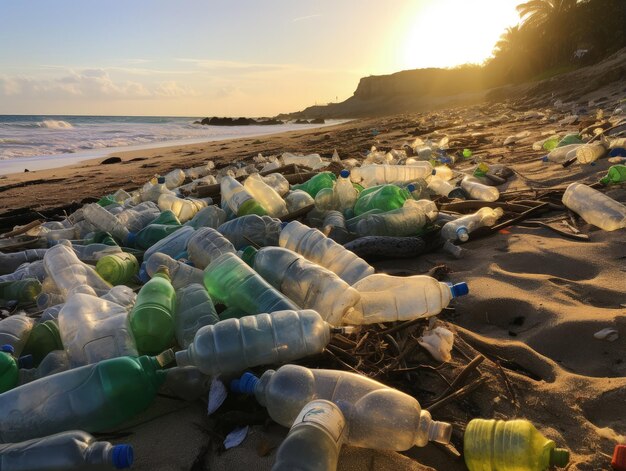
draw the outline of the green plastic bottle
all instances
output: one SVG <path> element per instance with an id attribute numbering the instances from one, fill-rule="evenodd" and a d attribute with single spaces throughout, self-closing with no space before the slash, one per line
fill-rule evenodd
<path id="1" fill-rule="evenodd" d="M 0 282 L 0 304 L 12 301 L 16 301 L 20 304 L 33 303 L 36 297 L 41 293 L 42 287 L 40 282 L 36 279 L 21 279 L 23 280 Z"/>
<path id="2" fill-rule="evenodd" d="M 464 436 L 464 452 L 465 462 L 470 471 L 544 471 L 554 466 L 559 467 L 565 467 L 570 459 L 568 450 L 556 448 L 555 442 L 546 438 L 528 420 L 513 420 L 509 421 L 495 420 L 473 419 L 467 426 Z"/>
<path id="3" fill-rule="evenodd" d="M 19 371 L 17 363 L 13 355 L 15 349 L 10 345 L 4 345 L 0 347 L 0 394 L 16 387 L 19 379 Z"/>
<path id="4" fill-rule="evenodd" d="M 548 139 L 542 144 L 542 148 L 547 151 L 549 152 L 556 148 L 560 140 L 559 136 L 555 136 L 553 137 Z"/>
<path id="5" fill-rule="evenodd" d="M 53 320 L 48 320 L 44 322 L 37 324 L 33 327 L 21 355 L 32 355 L 35 367 L 39 364 L 47 354 L 55 350 L 63 350 L 64 348 L 61 338 L 57 322 Z"/>
<path id="6" fill-rule="evenodd" d="M 146 354 L 156 354 L 165 350 L 173 343 L 175 328 L 174 318 L 176 302 L 175 290 L 171 284 L 168 269 L 162 265 L 153 276 L 141 289 L 138 294 L 135 305 L 130 314 L 130 326 L 136 341 L 138 352 Z"/>
<path id="7" fill-rule="evenodd" d="M 354 214 L 357 216 L 373 209 L 379 209 L 383 211 L 388 211 L 402 207 L 407 199 L 411 199 L 411 194 L 408 190 L 392 184 L 385 184 L 368 188 L 361 192 L 354 207 Z"/>
<path id="8" fill-rule="evenodd" d="M 182 225 L 156 224 L 150 224 L 140 231 L 136 233 L 129 233 L 126 243 L 131 246 L 139 249 L 146 250 L 159 241 L 164 238 L 183 227 Z"/>
<path id="9" fill-rule="evenodd" d="M 234 319 L 240 319 L 241 317 L 248 316 L 249 314 L 242 310 L 236 307 L 228 307 L 223 311 L 219 314 L 220 321 L 233 318 Z"/>
<path id="10" fill-rule="evenodd" d="M 336 180 L 336 176 L 331 172 L 321 172 L 313 177 L 307 181 L 301 184 L 292 185 L 291 188 L 293 191 L 298 189 L 307 192 L 310 196 L 314 198 L 321 189 L 326 188 L 333 188 L 334 183 Z"/>
<path id="11" fill-rule="evenodd" d="M 106 232 L 99 231 L 94 233 L 89 237 L 83 240 L 84 245 L 88 245 L 94 243 L 99 243 L 111 246 L 118 246 L 117 242 L 113 238 L 110 233 Z"/>
<path id="12" fill-rule="evenodd" d="M 150 224 L 154 224 L 177 225 L 181 225 L 180 221 L 175 214 L 170 210 L 166 210 L 161 212 L 159 216 L 153 220 Z"/>
<path id="13" fill-rule="evenodd" d="M 122 252 L 105 256 L 99 259 L 96 265 L 96 270 L 101 277 L 113 285 L 128 284 L 138 272 L 139 266 L 138 262 L 135 256 L 129 253 Z"/>
<path id="14" fill-rule="evenodd" d="M 108 206 L 112 204 L 117 204 L 117 202 L 114 198 L 113 195 L 106 195 L 102 197 L 101 197 L 99 201 L 97 201 L 97 204 L 103 207 L 104 207 Z"/>
<path id="15" fill-rule="evenodd" d="M 560 140 L 556 146 L 557 147 L 562 147 L 566 145 L 577 144 L 582 144 L 583 142 L 580 135 L 575 133 L 573 134 L 569 134 L 564 137 Z"/>
<path id="16" fill-rule="evenodd" d="M 599 181 L 604 185 L 609 185 L 621 183 L 626 182 L 626 165 L 617 164 L 619 165 L 614 165 L 609 168 L 606 176 Z"/>

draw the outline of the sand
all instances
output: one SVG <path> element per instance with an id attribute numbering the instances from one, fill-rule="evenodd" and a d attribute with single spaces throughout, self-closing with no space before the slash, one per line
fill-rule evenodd
<path id="1" fill-rule="evenodd" d="M 605 232 L 577 220 L 579 230 L 590 237 L 588 243 L 567 239 L 543 227 L 511 226 L 490 236 L 468 241 L 462 259 L 455 259 L 441 250 L 411 259 L 381 261 L 374 264 L 381 272 L 419 274 L 443 264 L 448 268 L 450 282 L 467 281 L 471 294 L 452 303 L 455 310 L 444 311 L 437 322 L 456 332 L 453 360 L 438 370 L 450 382 L 476 354 L 486 357 L 477 370 L 486 381 L 468 394 L 434 411 L 434 418 L 454 423 L 453 446 L 462 451 L 462 432 L 470 418 L 527 418 L 558 445 L 572 450 L 571 470 L 608 469 L 614 443 L 626 440 L 626 422 L 623 406 L 626 401 L 626 231 Z M 468 147 L 488 164 L 503 164 L 518 172 L 499 188 L 502 193 L 525 189 L 563 188 L 573 181 L 595 182 L 611 164 L 604 159 L 591 166 L 573 165 L 567 168 L 538 160 L 544 152 L 532 150 L 531 145 L 544 130 L 575 131 L 579 125 L 542 124 L 537 118 L 519 119 L 520 102 L 503 105 L 483 104 L 426 114 L 367 119 L 318 130 L 115 154 L 123 162 L 104 166 L 97 159 L 64 168 L 10 175 L 0 182 L 0 212 L 27 213 L 26 208 L 43 211 L 112 192 L 119 188 L 132 189 L 141 186 L 149 177 L 178 167 L 187 168 L 212 159 L 219 167 L 237 159 L 248 161 L 259 152 L 268 155 L 286 151 L 317 152 L 329 158 L 335 148 L 342 158 L 361 158 L 373 144 L 386 149 L 397 147 L 419 135 L 451 134 L 451 147 Z M 114 436 L 114 441 L 135 444 L 136 470 L 270 469 L 276 448 L 287 431 L 263 417 L 242 416 L 253 426 L 245 444 L 228 451 L 218 450 L 225 418 L 207 418 L 203 401 L 190 403 L 162 397 L 142 417 L 126 428 L 128 436 Z M 448 449 L 431 445 L 402 454 L 344 447 L 338 469 L 465 470 L 464 462 Z M 392 380 L 426 404 L 446 386 L 438 376 L 424 372 L 411 377 L 413 382 Z M 564 211 L 544 214 L 541 220 L 567 232 L 561 221 L 573 222 Z M 594 333 L 606 327 L 617 329 L 620 338 L 613 342 L 595 339 Z M 504 148 L 505 137 L 526 130 L 533 134 L 523 142 Z M 459 124 L 483 122 L 499 116 L 503 118 L 479 128 L 455 129 Z M 614 198 L 626 203 L 626 190 L 622 187 L 610 191 Z M 425 352 L 416 353 L 420 363 L 436 365 Z M 476 165 L 465 161 L 455 168 L 468 171 Z M 622 96 L 616 95 L 606 102 L 607 110 Z M 232 398 L 232 408 L 241 408 L 241 400 Z M 562 117 L 567 112 L 550 110 Z"/>

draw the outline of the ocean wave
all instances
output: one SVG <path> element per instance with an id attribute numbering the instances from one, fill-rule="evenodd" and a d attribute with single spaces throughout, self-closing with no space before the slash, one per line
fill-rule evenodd
<path id="1" fill-rule="evenodd" d="M 69 123 L 65 121 L 61 120 L 44 120 L 43 122 L 37 123 L 36 124 L 38 127 L 52 129 L 70 129 L 74 127 Z"/>

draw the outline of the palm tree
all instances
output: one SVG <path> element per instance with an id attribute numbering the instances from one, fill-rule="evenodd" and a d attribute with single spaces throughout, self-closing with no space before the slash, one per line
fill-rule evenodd
<path id="1" fill-rule="evenodd" d="M 525 27 L 539 27 L 559 20 L 559 18 L 575 9 L 580 0 L 530 0 L 525 3 L 520 4 L 516 8 Z"/>

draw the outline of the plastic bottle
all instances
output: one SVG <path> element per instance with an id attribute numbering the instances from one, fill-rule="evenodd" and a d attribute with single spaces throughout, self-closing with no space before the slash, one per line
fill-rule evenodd
<path id="1" fill-rule="evenodd" d="M 447 181 L 453 178 L 454 174 L 453 170 L 449 167 L 445 165 L 441 165 L 433 168 L 431 178 L 436 178 L 442 180 Z"/>
<path id="2" fill-rule="evenodd" d="M 418 318 L 426 318 L 439 314 L 449 303 L 453 298 L 468 294 L 468 288 L 466 283 L 459 283 L 452 286 L 438 281 L 432 277 L 419 275 L 406 277 L 397 277 L 384 274 L 373 274 L 357 282 L 353 286 L 362 297 L 353 310 L 344 315 L 344 323 L 355 325 L 410 320 Z"/>
<path id="3" fill-rule="evenodd" d="M 196 333 L 193 343 L 186 349 L 175 353 L 178 366 L 195 366 L 206 375 L 228 374 L 237 373 L 254 366 L 273 363 L 284 363 L 307 356 L 321 353 L 330 340 L 331 328 L 315 311 L 309 310 L 295 311 L 286 310 L 221 321 L 215 324 L 203 327 Z"/>
<path id="4" fill-rule="evenodd" d="M 328 188 L 320 190 L 315 197 L 315 203 L 318 209 L 325 210 L 337 210 L 342 212 L 348 209 L 352 209 L 356 203 L 358 192 L 352 185 L 350 178 L 350 171 L 346 170 L 342 170 L 333 188 Z"/>
<path id="5" fill-rule="evenodd" d="M 455 220 L 445 223 L 441 230 L 441 237 L 447 240 L 466 242 L 469 238 L 469 234 L 477 228 L 485 226 L 493 226 L 496 222 L 504 213 L 502 208 L 495 208 L 483 207 L 475 213 L 463 216 Z"/>
<path id="6" fill-rule="evenodd" d="M 151 247 L 163 239 L 182 228 L 182 226 L 178 225 L 154 224 L 150 224 L 137 233 L 130 233 L 126 241 L 126 244 L 136 248 L 145 250 Z"/>
<path id="7" fill-rule="evenodd" d="M 154 357 L 143 356 L 138 358 L 121 357 L 103 361 L 45 377 L 23 385 L 0 395 L 0 442 L 6 443 L 27 440 L 69 430 L 80 429 L 90 432 L 98 432 L 112 429 L 144 410 L 152 403 L 158 388 L 165 379 L 164 372 L 160 371 L 164 361 Z"/>
<path id="8" fill-rule="evenodd" d="M 11 345 L 14 349 L 15 357 L 19 357 L 27 341 L 31 331 L 35 323 L 33 319 L 23 314 L 16 314 L 0 320 L 0 345 Z"/>
<path id="9" fill-rule="evenodd" d="M 218 231 L 232 243 L 234 247 L 238 250 L 252 243 L 261 246 L 278 245 L 278 241 L 281 228 L 281 220 L 267 216 L 247 215 L 227 222 L 218 227 Z"/>
<path id="10" fill-rule="evenodd" d="M 156 354 L 163 351 L 171 345 L 174 337 L 174 318 L 176 299 L 176 293 L 170 282 L 169 274 L 167 268 L 161 267 L 153 276 L 140 290 L 135 305 L 130 314 L 130 326 L 136 342 L 137 348 L 140 353 Z"/>
<path id="11" fill-rule="evenodd" d="M 160 213 L 158 206 L 152 202 L 144 202 L 131 208 L 127 208 L 116 216 L 119 222 L 125 226 L 130 232 L 138 232 L 157 218 Z"/>
<path id="12" fill-rule="evenodd" d="M 281 444 L 276 454 L 276 459 L 271 471 L 290 471 L 296 469 L 303 471 L 335 471 L 346 427 L 346 420 L 339 407 L 329 401 L 323 400 L 316 400 L 305 405 L 293 423 L 287 436 Z"/>
<path id="13" fill-rule="evenodd" d="M 199 166 L 194 167 L 183 170 L 186 176 L 191 179 L 196 179 L 201 178 L 209 174 L 215 167 L 214 161 L 208 161 Z"/>
<path id="14" fill-rule="evenodd" d="M 322 159 L 319 154 L 297 155 L 290 153 L 285 152 L 281 156 L 284 165 L 294 164 L 299 165 L 305 166 L 310 168 L 315 169 L 323 167 L 327 165 Z"/>
<path id="15" fill-rule="evenodd" d="M 308 206 L 313 205 L 315 201 L 308 193 L 302 190 L 296 190 L 288 192 L 290 193 L 285 197 L 285 201 L 287 205 L 288 212 L 293 213 Z"/>
<path id="16" fill-rule="evenodd" d="M 33 303 L 42 290 L 42 284 L 36 279 L 23 279 L 21 280 L 0 282 L 0 304 L 12 301 L 16 301 L 21 304 Z"/>
<path id="17" fill-rule="evenodd" d="M 167 255 L 162 253 L 152 254 L 146 263 L 146 271 L 150 277 L 154 276 L 162 265 L 167 267 L 169 274 L 171 283 L 175 290 L 193 283 L 203 283 L 203 271 L 187 264 L 174 259 Z"/>
<path id="18" fill-rule="evenodd" d="M 284 197 L 288 193 L 290 189 L 290 185 L 288 181 L 282 174 L 278 173 L 272 173 L 261 177 L 263 181 L 273 189 L 279 196 Z"/>
<path id="19" fill-rule="evenodd" d="M 244 187 L 252 196 L 265 210 L 267 214 L 273 217 L 281 217 L 287 215 L 287 207 L 285 202 L 277 192 L 263 181 L 262 177 L 258 174 L 254 174 L 245 179 Z"/>
<path id="20" fill-rule="evenodd" d="M 46 320 L 33 326 L 27 341 L 21 355 L 31 355 L 35 366 L 39 365 L 44 358 L 52 351 L 63 349 L 63 346 L 57 322 L 53 320 Z"/>
<path id="21" fill-rule="evenodd" d="M 62 344 L 67 352 L 70 365 L 73 368 L 112 358 L 124 356 L 138 356 L 138 351 L 128 321 L 128 313 L 125 308 L 113 302 L 86 294 L 75 294 L 69 298 L 59 313 L 58 321 Z"/>
<path id="22" fill-rule="evenodd" d="M 14 347 L 8 344 L 0 346 L 0 393 L 3 393 L 17 386 L 19 378 L 18 366 L 14 356 Z M 1 447 L 0 449 L 0 457 L 1 455 Z"/>
<path id="23" fill-rule="evenodd" d="M 564 163 L 567 159 L 567 154 L 571 151 L 575 150 L 583 144 L 571 144 L 569 145 L 565 145 L 560 147 L 558 146 L 550 152 L 546 157 L 546 159 L 552 162 L 557 163 Z"/>
<path id="24" fill-rule="evenodd" d="M 37 368 L 25 369 L 20 369 L 18 373 L 19 375 L 18 384 L 22 385 L 50 375 L 66 371 L 70 369 L 69 359 L 65 350 L 54 350 L 46 355 Z"/>
<path id="25" fill-rule="evenodd" d="M 180 169 L 174 169 L 166 174 L 163 178 L 164 178 L 164 182 L 167 188 L 171 190 L 178 187 L 184 183 L 186 176 L 185 172 Z"/>
<path id="26" fill-rule="evenodd" d="M 227 203 L 231 209 L 237 216 L 241 216 L 251 214 L 264 215 L 268 213 L 265 210 L 241 184 L 231 176 L 224 176 L 221 181 L 221 196 Z"/>
<path id="27" fill-rule="evenodd" d="M 383 211 L 388 211 L 397 209 L 403 206 L 405 201 L 411 198 L 411 194 L 412 188 L 404 189 L 392 184 L 386 184 L 380 186 L 368 188 L 361 192 L 354 206 L 354 214 L 358 216 L 373 209 L 379 209 Z"/>
<path id="28" fill-rule="evenodd" d="M 331 270 L 350 285 L 367 276 L 374 273 L 374 269 L 362 259 L 327 237 L 319 231 L 304 225 L 297 221 L 292 221 L 284 227 L 280 234 L 279 245 L 300 254 L 309 260 Z"/>
<path id="29" fill-rule="evenodd" d="M 326 188 L 332 188 L 336 180 L 336 176 L 330 172 L 321 172 L 305 182 L 301 184 L 292 185 L 291 188 L 293 190 L 300 190 L 304 191 L 309 194 L 313 198 L 315 198 L 317 194 L 321 189 Z"/>
<path id="30" fill-rule="evenodd" d="M 102 207 L 95 203 L 84 205 L 83 214 L 86 220 L 99 229 L 105 232 L 108 232 L 119 240 L 123 241 L 127 238 L 129 231 L 114 215 Z"/>
<path id="31" fill-rule="evenodd" d="M 114 254 L 122 254 L 123 252 L 119 246 L 115 245 L 113 246 L 101 243 L 90 243 L 87 245 L 72 244 L 72 249 L 81 261 L 90 264 L 95 264 L 103 257 Z"/>
<path id="32" fill-rule="evenodd" d="M 151 201 L 156 203 L 162 194 L 173 194 L 173 192 L 166 187 L 165 181 L 165 177 L 158 177 L 155 184 L 148 182 L 141 188 L 140 193 L 140 197 L 141 201 Z"/>
<path id="33" fill-rule="evenodd" d="M 325 236 L 330 238 L 342 245 L 348 238 L 348 231 L 346 225 L 346 220 L 343 214 L 338 211 L 328 211 L 325 215 L 322 224 L 322 232 Z"/>
<path id="34" fill-rule="evenodd" d="M 284 310 L 298 310 L 299 308 L 296 304 L 275 289 L 269 284 L 251 268 L 234 254 L 226 253 L 217 258 L 205 269 L 204 280 L 204 285 L 213 300 L 220 301 L 229 306 L 237 307 L 251 314 Z"/>
<path id="35" fill-rule="evenodd" d="M 126 252 L 122 252 L 105 256 L 99 259 L 96 265 L 96 270 L 102 278 L 113 285 L 126 284 L 132 280 L 138 272 L 139 266 L 138 262 L 134 255 Z"/>
<path id="36" fill-rule="evenodd" d="M 318 369 L 310 369 L 295 365 L 286 365 L 276 370 L 267 370 L 259 380 L 250 373 L 244 374 L 240 380 L 235 380 L 231 386 L 234 391 L 253 394 L 261 405 L 266 407 L 271 418 L 278 423 L 287 427 L 293 423 L 304 406 L 314 400 L 322 399 L 329 400 L 341 408 L 349 425 L 345 432 L 345 443 L 353 446 L 400 451 L 407 450 L 414 446 L 425 446 L 430 440 L 445 444 L 449 442 L 452 429 L 451 425 L 443 422 L 433 421 L 428 411 L 422 410 L 416 399 L 404 393 L 361 375 L 345 371 Z"/>
<path id="37" fill-rule="evenodd" d="M 187 251 L 190 259 L 196 268 L 203 269 L 213 260 L 226 252 L 235 253 L 235 248 L 228 239 L 224 237 L 221 233 L 214 229 L 206 227 L 198 229 L 188 241 Z"/>
<path id="38" fill-rule="evenodd" d="M 21 264 L 37 261 L 43 259 L 47 249 L 29 249 L 24 251 L 12 253 L 0 253 L 0 275 L 3 275 L 15 272 Z"/>
<path id="39" fill-rule="evenodd" d="M 94 269 L 80 261 L 72 249 L 68 242 L 64 242 L 49 249 L 44 256 L 44 267 L 48 275 L 54 282 L 60 292 L 61 296 L 65 299 L 74 291 L 85 285 L 90 287 L 99 295 L 105 294 L 111 289 L 111 285 L 101 278 Z"/>
<path id="40" fill-rule="evenodd" d="M 202 284 L 198 283 L 193 283 L 181 288 L 177 292 L 177 302 L 175 322 L 175 334 L 178 345 L 183 348 L 187 348 L 193 341 L 195 334 L 201 327 L 214 324 L 220 320 L 210 296 Z"/>
<path id="41" fill-rule="evenodd" d="M 403 207 L 394 210 L 368 216 L 360 220 L 356 226 L 356 233 L 361 236 L 397 236 L 402 237 L 416 235 L 420 233 L 424 227 L 430 220 L 424 207 L 420 205 L 409 204 L 414 200 L 408 200 Z M 434 210 L 435 217 L 437 213 L 436 205 L 428 200 L 424 200 L 431 204 L 433 209 L 428 208 L 430 213 Z"/>
<path id="42" fill-rule="evenodd" d="M 604 185 L 611 185 L 626 182 L 626 165 L 617 164 L 619 165 L 614 165 L 609 168 L 606 176 L 599 180 Z"/>
<path id="43" fill-rule="evenodd" d="M 558 143 L 557 146 L 558 148 L 563 147 L 570 145 L 577 144 L 583 144 L 581 137 L 579 134 L 574 133 L 572 134 L 568 134 L 561 139 Z"/>
<path id="44" fill-rule="evenodd" d="M 495 420 L 473 419 L 468 424 L 464 434 L 464 456 L 465 462 L 470 471 L 515 471 L 519 470 L 536 471 L 545 471 L 552 467 L 566 467 L 569 461 L 569 453 L 566 449 L 556 448 L 555 442 L 546 438 L 527 420 L 513 420 L 509 421 Z"/>
<path id="45" fill-rule="evenodd" d="M 463 192 L 458 188 L 452 185 L 447 181 L 434 177 L 428 182 L 428 188 L 433 191 L 437 194 L 443 196 L 451 198 L 463 198 Z"/>
<path id="46" fill-rule="evenodd" d="M 174 367 L 166 370 L 166 379 L 163 387 L 166 388 L 177 397 L 187 401 L 194 401 L 200 398 L 206 398 L 210 392 L 211 384 L 211 378 L 203 373 L 195 367 L 191 366 L 187 367 Z"/>
<path id="47" fill-rule="evenodd" d="M 30 470 L 45 471 L 99 469 L 123 469 L 130 468 L 133 462 L 133 449 L 131 445 L 112 445 L 108 442 L 98 441 L 88 433 L 81 431 L 67 431 L 53 435 L 18 443 L 8 443 L 0 446 L 0 454 L 3 471 L 13 471 Z"/>
<path id="48" fill-rule="evenodd" d="M 589 164 L 603 157 L 607 154 L 608 150 L 602 143 L 595 143 L 591 144 L 586 144 L 581 146 L 576 149 L 576 158 L 579 163 L 584 164 Z"/>
<path id="49" fill-rule="evenodd" d="M 253 269 L 273 286 L 278 289 L 301 307 L 317 311 L 322 318 L 333 325 L 341 325 L 343 316 L 358 302 L 360 297 L 359 293 L 338 277 L 335 273 L 307 260 L 296 253 L 282 247 L 266 247 L 259 250 L 253 257 Z"/>
<path id="50" fill-rule="evenodd" d="M 197 212 L 208 205 L 205 201 L 198 199 L 185 199 L 179 198 L 175 195 L 163 194 L 158 198 L 158 206 L 162 211 L 169 210 L 173 212 L 182 224 L 192 219 Z"/>
<path id="51" fill-rule="evenodd" d="M 562 200 L 565 206 L 576 213 L 584 219 L 587 223 L 592 224 L 606 231 L 613 231 L 621 228 L 626 227 L 626 206 L 616 201 L 604 194 L 596 190 L 581 183 L 576 182 L 569 185 L 563 195 Z"/>
<path id="52" fill-rule="evenodd" d="M 365 165 L 351 170 L 351 178 L 353 182 L 358 183 L 365 187 L 371 187 L 376 185 L 391 184 L 407 184 L 412 181 L 432 175 L 433 167 L 429 162 L 416 162 L 410 166 L 402 165 Z"/>
<path id="53" fill-rule="evenodd" d="M 216 229 L 218 227 L 226 221 L 226 213 L 216 205 L 212 205 L 202 209 L 189 221 L 185 223 L 186 226 L 190 226 L 197 230 L 202 227 L 208 227 Z"/>
<path id="54" fill-rule="evenodd" d="M 499 191 L 494 187 L 485 185 L 470 177 L 466 176 L 461 182 L 461 186 L 469 195 L 472 199 L 485 201 L 490 202 L 496 201 L 499 197 Z"/>
<path id="55" fill-rule="evenodd" d="M 219 312 L 219 316 L 220 320 L 224 320 L 233 318 L 234 319 L 238 319 L 240 318 L 248 315 L 246 312 L 238 308 L 233 306 L 234 307 L 228 307 L 220 313 Z"/>
<path id="56" fill-rule="evenodd" d="M 188 241 L 195 232 L 194 228 L 187 226 L 183 226 L 183 227 L 154 244 L 147 249 L 144 254 L 144 260 L 149 260 L 151 255 L 158 252 L 166 254 L 174 258 L 178 258 L 186 249 Z"/>

